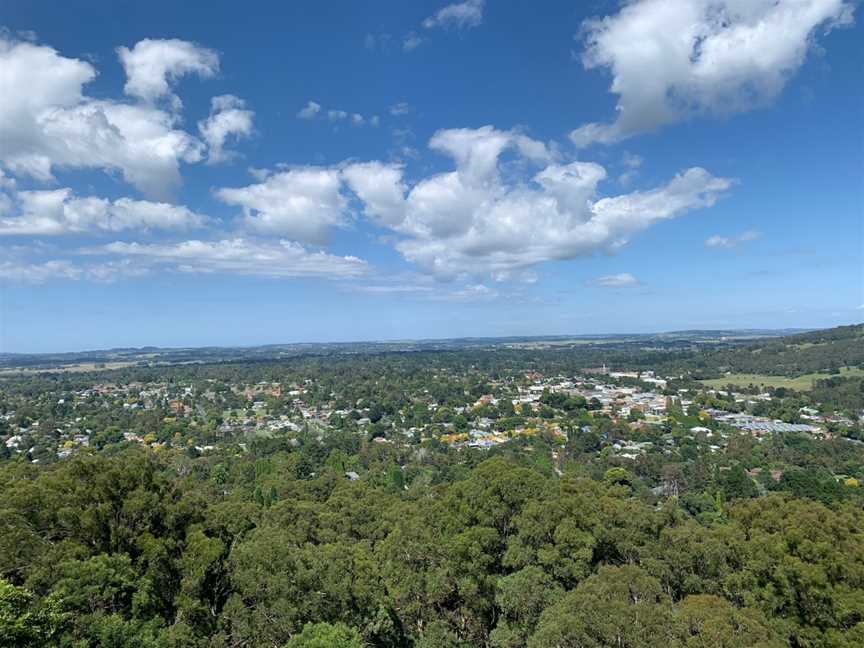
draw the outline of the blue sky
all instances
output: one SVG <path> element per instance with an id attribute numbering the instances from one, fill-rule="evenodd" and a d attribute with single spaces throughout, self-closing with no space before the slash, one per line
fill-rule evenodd
<path id="1" fill-rule="evenodd" d="M 690 328 L 822 327 L 864 320 L 864 242 L 862 32 L 854 3 L 842 0 L 636 0 L 632 2 L 544 2 L 532 7 L 506 2 L 247 3 L 103 2 L 4 1 L 0 15 L 0 352 L 26 352 L 133 346 L 251 345 L 277 342 L 655 331 Z"/>

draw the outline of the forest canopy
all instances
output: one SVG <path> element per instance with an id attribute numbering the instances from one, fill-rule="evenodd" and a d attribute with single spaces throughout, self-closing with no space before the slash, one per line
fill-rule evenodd
<path id="1" fill-rule="evenodd" d="M 688 646 L 858 646 L 864 639 L 864 517 L 859 504 L 825 504 L 780 493 L 760 498 L 713 502 L 713 516 L 700 519 L 675 499 L 658 506 L 636 499 L 627 485 L 572 476 L 551 477 L 501 458 L 488 459 L 435 488 L 400 492 L 386 474 L 387 457 L 369 447 L 362 456 L 371 468 L 365 479 L 353 482 L 326 466 L 312 479 L 297 478 L 298 452 L 191 459 L 181 454 L 155 455 L 136 450 L 74 459 L 44 469 L 7 463 L 0 472 L 5 488 L 0 519 L 0 633 L 2 645 L 196 646 Z"/>

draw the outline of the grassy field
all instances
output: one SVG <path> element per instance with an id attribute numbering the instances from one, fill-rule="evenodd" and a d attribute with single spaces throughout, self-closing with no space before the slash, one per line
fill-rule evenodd
<path id="1" fill-rule="evenodd" d="M 721 388 L 731 384 L 735 386 L 747 386 L 751 384 L 767 387 L 784 387 L 802 391 L 811 389 L 814 381 L 834 376 L 859 376 L 864 375 L 864 369 L 843 367 L 839 374 L 813 373 L 791 378 L 787 377 L 755 374 L 730 374 L 720 378 L 701 381 L 706 385 L 715 388 Z"/>

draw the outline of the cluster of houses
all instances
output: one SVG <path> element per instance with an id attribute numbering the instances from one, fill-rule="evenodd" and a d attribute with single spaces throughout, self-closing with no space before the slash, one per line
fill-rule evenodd
<path id="1" fill-rule="evenodd" d="M 294 384 L 271 382 L 231 385 L 218 384 L 180 385 L 165 382 L 116 384 L 100 383 L 67 395 L 56 403 L 65 406 L 67 414 L 56 419 L 56 430 L 40 429 L 40 421 L 32 421 L 27 428 L 7 430 L 0 439 L 10 453 L 32 452 L 32 438 L 38 435 L 54 439 L 57 457 L 64 458 L 90 445 L 92 432 L 83 417 L 77 415 L 77 404 L 100 407 L 165 411 L 165 421 L 187 420 L 191 426 L 207 412 L 220 411 L 219 435 L 225 440 L 257 435 L 289 434 L 312 428 L 324 434 L 334 417 L 351 417 L 361 433 L 371 426 L 370 411 L 357 402 L 351 409 L 337 409 L 334 401 L 310 404 L 308 394 L 313 384 L 308 380 Z M 651 372 L 611 372 L 604 368 L 586 370 L 575 376 L 546 377 L 536 372 L 490 382 L 492 393 L 482 395 L 473 404 L 452 408 L 456 414 L 469 414 L 470 426 L 456 429 L 451 421 L 433 424 L 408 422 L 397 430 L 408 438 L 426 439 L 433 435 L 443 442 L 457 447 L 490 448 L 520 436 L 540 434 L 564 435 L 556 416 L 537 417 L 546 393 L 584 399 L 591 409 L 635 430 L 665 422 L 670 400 L 667 390 L 668 380 Z M 775 433 L 805 433 L 824 437 L 828 423 L 852 424 L 843 417 L 823 415 L 814 408 L 801 408 L 800 417 L 805 423 L 791 423 L 715 408 L 700 411 L 721 425 L 690 427 L 689 435 L 707 443 L 714 453 L 724 448 L 730 431 L 744 430 L 759 438 Z M 606 446 L 620 458 L 635 460 L 660 444 L 667 453 L 676 442 L 668 433 L 659 441 L 618 440 Z M 502 432 L 491 418 L 477 414 L 486 406 L 499 406 L 501 398 L 509 400 L 518 415 L 530 411 L 520 426 Z M 732 394 L 738 410 L 772 397 L 767 394 Z M 153 445 L 152 434 L 140 435 L 125 430 L 122 437 L 128 442 Z M 675 400 L 684 409 L 693 404 L 694 393 L 679 389 Z M 417 395 L 433 413 L 438 409 L 425 392 Z M 7 411 L 0 420 L 12 421 L 15 413 Z"/>

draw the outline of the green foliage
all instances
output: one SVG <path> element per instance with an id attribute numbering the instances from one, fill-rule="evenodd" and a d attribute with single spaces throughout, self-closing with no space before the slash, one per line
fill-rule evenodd
<path id="1" fill-rule="evenodd" d="M 693 595 L 686 598 L 675 608 L 674 615 L 675 645 L 685 648 L 700 648 L 704 646 L 715 648 L 781 648 L 785 644 L 760 611 L 752 608 L 737 608 L 721 597 L 710 595 Z"/>
<path id="2" fill-rule="evenodd" d="M 746 498 L 755 497 L 758 491 L 755 484 L 752 479 L 747 473 L 743 466 L 737 464 L 722 475 L 720 482 L 727 499 Z"/>
<path id="3" fill-rule="evenodd" d="M 779 485 L 782 489 L 791 492 L 796 496 L 820 501 L 826 504 L 830 504 L 843 499 L 845 495 L 845 488 L 832 475 L 823 470 L 808 468 L 810 469 L 792 469 L 784 472 Z"/>
<path id="4" fill-rule="evenodd" d="M 65 618 L 61 610 L 56 597 L 50 597 L 39 602 L 31 591 L 13 585 L 6 580 L 0 579 L 0 648 L 20 648 L 31 647 L 36 648 L 45 645 L 54 638 Z"/>
<path id="5" fill-rule="evenodd" d="M 490 642 L 493 646 L 500 647 L 522 646 L 533 631 L 542 611 L 563 594 L 564 590 L 555 582 L 554 578 L 537 566 L 530 566 L 500 579 L 497 584 L 496 603 L 501 612 L 499 620 L 490 637 Z"/>
<path id="6" fill-rule="evenodd" d="M 341 623 L 332 624 L 326 623 L 311 623 L 306 625 L 300 633 L 293 637 L 285 644 L 285 648 L 363 648 L 363 643 L 359 632 Z"/>
<path id="7" fill-rule="evenodd" d="M 40 468 L 10 464 L 0 469 L 8 485 L 0 537 L 10 549 L 4 570 L 2 622 L 21 645 L 38 645 L 47 635 L 94 645 L 139 646 L 186 645 L 203 640 L 230 645 L 279 645 L 329 634 L 372 646 L 447 645 L 537 646 L 556 645 L 724 645 L 843 644 L 864 619 L 864 514 L 858 506 L 832 498 L 830 508 L 819 502 L 823 482 L 788 477 L 803 499 L 784 494 L 718 500 L 710 493 L 688 495 L 658 508 L 622 484 L 620 470 L 603 479 L 548 475 L 496 456 L 415 492 L 391 489 L 392 457 L 376 445 L 381 454 L 363 468 L 368 478 L 353 482 L 329 470 L 312 479 L 297 479 L 293 453 L 188 458 L 184 453 L 150 458 L 137 451 L 78 459 Z M 38 551 L 11 550 L 16 538 L 28 538 Z M 255 497 L 258 487 L 278 496 L 268 507 Z M 207 466 L 219 466 L 223 484 L 215 483 Z"/>
<path id="8" fill-rule="evenodd" d="M 671 637 L 671 605 L 659 582 L 637 567 L 629 566 L 618 567 L 606 566 L 568 593 L 541 615 L 536 632 L 532 636 L 528 644 L 530 648 L 544 648 L 550 646 L 609 646 L 657 648 L 669 645 Z"/>

